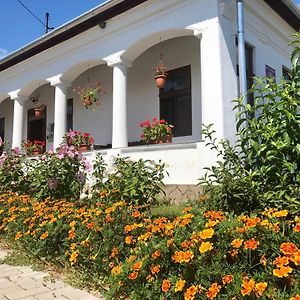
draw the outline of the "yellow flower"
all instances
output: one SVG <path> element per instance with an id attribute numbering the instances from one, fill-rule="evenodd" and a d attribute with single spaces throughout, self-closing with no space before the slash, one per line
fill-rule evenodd
<path id="1" fill-rule="evenodd" d="M 288 277 L 289 275 L 293 270 L 291 267 L 287 266 L 283 266 L 278 269 L 274 269 L 273 271 L 273 275 L 280 278 L 284 277 Z"/>
<path id="2" fill-rule="evenodd" d="M 181 279 L 177 281 L 175 285 L 175 292 L 177 292 L 182 291 L 185 285 L 185 283 L 186 281 Z"/>
<path id="3" fill-rule="evenodd" d="M 18 234 L 15 235 L 15 240 L 17 240 L 21 238 L 22 237 L 22 233 L 20 231 L 16 233 Z"/>
<path id="4" fill-rule="evenodd" d="M 48 231 L 44 232 L 40 237 L 41 240 L 43 240 L 47 238 L 49 234 L 48 235 Z"/>
<path id="5" fill-rule="evenodd" d="M 79 251 L 78 250 L 73 252 L 72 253 L 69 259 L 69 260 L 72 264 L 75 263 L 76 263 L 78 255 L 79 255 Z"/>
<path id="6" fill-rule="evenodd" d="M 173 261 L 175 261 L 177 263 L 187 263 L 191 260 L 193 259 L 194 255 L 192 251 L 176 251 L 174 255 L 172 257 Z"/>
<path id="7" fill-rule="evenodd" d="M 70 222 L 69 226 L 72 227 L 74 227 L 76 225 L 76 221 L 71 221 L 73 222 Z"/>
<path id="8" fill-rule="evenodd" d="M 213 249 L 213 244 L 209 242 L 202 242 L 201 246 L 199 248 L 200 253 L 204 253 L 208 251 Z"/>
<path id="9" fill-rule="evenodd" d="M 256 284 L 255 283 L 254 291 L 257 297 L 262 297 L 262 296 L 268 285 L 266 282 L 260 282 Z"/>
<path id="10" fill-rule="evenodd" d="M 214 234 L 214 230 L 210 228 L 211 229 L 207 229 L 200 232 L 200 237 L 203 239 L 208 239 L 212 238 Z"/>
<path id="11" fill-rule="evenodd" d="M 122 270 L 122 267 L 120 266 L 116 266 L 112 268 L 111 273 L 111 274 L 116 275 L 120 274 Z"/>
<path id="12" fill-rule="evenodd" d="M 278 211 L 273 213 L 273 217 L 278 217 L 276 218 L 283 217 L 284 217 L 288 215 L 288 211 L 286 210 L 281 210 L 283 211 Z"/>
<path id="13" fill-rule="evenodd" d="M 250 295 L 250 294 L 254 288 L 255 286 L 255 281 L 252 279 L 249 280 L 245 278 L 243 280 L 241 293 L 243 296 Z"/>

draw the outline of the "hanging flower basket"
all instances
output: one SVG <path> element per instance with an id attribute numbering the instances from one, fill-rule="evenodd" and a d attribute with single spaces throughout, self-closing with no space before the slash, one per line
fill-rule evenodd
<path id="1" fill-rule="evenodd" d="M 44 110 L 44 106 L 43 108 L 34 108 L 34 113 L 36 118 L 37 117 L 38 118 L 42 116 Z"/>
<path id="2" fill-rule="evenodd" d="M 100 107 L 101 105 L 101 99 L 102 87 L 101 85 L 98 81 L 97 83 L 93 85 L 89 84 L 87 86 L 83 88 L 79 87 L 73 90 L 79 95 L 82 105 L 87 109 L 91 109 L 95 110 L 96 107 Z"/>
<path id="3" fill-rule="evenodd" d="M 166 83 L 167 77 L 166 67 L 164 65 L 162 60 L 163 56 L 163 54 L 161 54 L 160 61 L 159 60 L 159 64 L 156 68 L 155 66 L 155 74 L 154 78 L 156 82 L 156 86 L 159 88 L 164 88 Z"/>

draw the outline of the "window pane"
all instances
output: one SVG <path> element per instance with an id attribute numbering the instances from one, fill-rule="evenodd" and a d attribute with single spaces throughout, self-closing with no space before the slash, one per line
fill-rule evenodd
<path id="1" fill-rule="evenodd" d="M 5 126 L 5 118 L 0 118 L 0 136 L 2 139 L 3 140 L 4 140 Z"/>
<path id="2" fill-rule="evenodd" d="M 167 80 L 165 88 L 163 89 L 163 93 L 165 93 L 171 91 L 176 91 L 188 88 L 190 88 L 190 66 L 186 66 L 188 67 L 185 67 L 173 70 L 167 72 Z"/>

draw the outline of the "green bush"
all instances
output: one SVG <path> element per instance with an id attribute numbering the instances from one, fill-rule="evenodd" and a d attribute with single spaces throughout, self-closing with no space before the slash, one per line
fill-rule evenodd
<path id="1" fill-rule="evenodd" d="M 220 160 L 216 165 L 209 169 L 207 176 L 201 181 L 212 198 L 212 202 L 218 202 L 223 207 L 237 211 L 250 210 L 271 206 L 291 209 L 296 211 L 300 209 L 300 203 L 299 199 L 300 189 L 300 88 L 299 66 L 300 35 L 296 34 L 297 40 L 293 43 L 296 48 L 292 55 L 293 67 L 289 80 L 284 80 L 276 84 L 273 79 L 257 78 L 251 92 L 255 94 L 254 105 L 244 104 L 244 99 L 237 99 L 235 109 L 237 113 L 237 141 L 233 146 L 226 140 L 219 144 L 213 136 L 212 125 L 204 127 L 203 133 L 208 140 L 208 144 L 213 149 L 217 150 Z"/>

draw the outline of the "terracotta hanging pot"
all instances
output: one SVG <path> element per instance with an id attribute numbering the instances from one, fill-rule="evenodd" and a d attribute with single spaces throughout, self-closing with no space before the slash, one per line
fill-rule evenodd
<path id="1" fill-rule="evenodd" d="M 79 145 L 78 150 L 78 151 L 83 152 L 90 150 L 90 145 L 82 144 L 83 145 Z"/>
<path id="2" fill-rule="evenodd" d="M 156 86 L 159 88 L 164 88 L 166 84 L 166 82 L 167 76 L 163 74 L 161 75 L 156 75 L 154 78 L 156 82 Z"/>
<path id="3" fill-rule="evenodd" d="M 43 113 L 44 108 L 36 108 L 34 109 L 35 117 L 41 117 Z"/>

